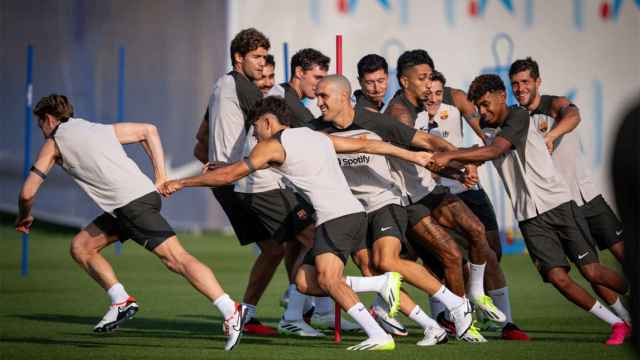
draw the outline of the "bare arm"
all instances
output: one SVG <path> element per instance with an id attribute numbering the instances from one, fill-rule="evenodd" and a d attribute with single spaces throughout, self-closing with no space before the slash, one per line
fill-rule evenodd
<path id="1" fill-rule="evenodd" d="M 160 186 L 160 192 L 166 196 L 171 194 L 185 187 L 217 187 L 231 184 L 257 170 L 268 168 L 273 163 L 283 163 L 285 155 L 282 145 L 277 140 L 268 140 L 257 144 L 247 158 L 228 165 L 216 167 L 216 168 L 203 174 L 181 179 L 168 181 Z"/>
<path id="2" fill-rule="evenodd" d="M 511 142 L 502 137 L 498 136 L 491 145 L 474 148 L 434 154 L 428 166 L 431 170 L 439 170 L 447 166 L 450 161 L 457 161 L 463 163 L 470 163 L 481 162 L 495 159 L 504 154 L 510 151 L 512 146 Z"/>
<path id="3" fill-rule="evenodd" d="M 550 152 L 552 152 L 555 141 L 562 136 L 574 130 L 579 124 L 581 120 L 580 114 L 578 108 L 573 105 L 566 97 L 557 97 L 552 103 L 551 110 L 551 114 L 555 119 L 555 125 L 545 136 L 545 142 Z"/>
<path id="4" fill-rule="evenodd" d="M 159 134 L 155 126 L 147 123 L 119 123 L 113 125 L 116 136 L 121 144 L 140 143 L 149 157 L 153 165 L 156 182 L 156 186 L 165 181 L 166 177 L 164 154 Z"/>
<path id="5" fill-rule="evenodd" d="M 47 174 L 59 156 L 59 152 L 53 139 L 48 139 L 43 145 L 37 158 L 33 166 L 36 170 L 30 171 L 23 185 L 19 195 L 19 212 L 15 224 L 18 232 L 28 233 L 33 220 L 31 212 L 36 195 L 44 180 L 43 176 Z"/>
<path id="6" fill-rule="evenodd" d="M 475 105 L 470 101 L 468 99 L 464 91 L 457 89 L 452 89 L 452 96 L 454 105 L 461 113 L 464 118 L 472 129 L 481 140 L 485 141 L 485 137 L 480 126 L 480 115 L 476 109 Z"/>
<path id="7" fill-rule="evenodd" d="M 196 135 L 196 139 L 197 141 L 193 151 L 194 156 L 203 163 L 206 163 L 208 160 L 208 152 L 209 130 L 209 122 L 208 120 L 209 110 L 208 108 L 203 118 L 199 128 Z"/>
<path id="8" fill-rule="evenodd" d="M 383 141 L 375 140 L 371 140 L 360 138 L 349 138 L 334 136 L 330 136 L 337 153 L 367 153 L 372 154 L 393 156 L 416 164 L 422 166 L 426 166 L 431 157 L 431 154 L 424 152 L 415 152 L 404 149 Z"/>

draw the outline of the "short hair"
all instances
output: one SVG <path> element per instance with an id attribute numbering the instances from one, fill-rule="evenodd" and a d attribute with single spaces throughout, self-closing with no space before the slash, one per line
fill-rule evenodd
<path id="1" fill-rule="evenodd" d="M 386 75 L 388 72 L 388 65 L 384 57 L 376 54 L 368 54 L 359 60 L 357 65 L 358 77 L 361 78 L 366 74 L 374 72 L 382 69 Z"/>
<path id="2" fill-rule="evenodd" d="M 330 62 L 330 58 L 323 54 L 319 51 L 315 49 L 309 48 L 305 48 L 295 53 L 291 59 L 291 74 L 294 74 L 296 67 L 300 66 L 304 72 L 310 70 L 315 66 L 319 66 L 323 70 L 328 71 Z"/>
<path id="3" fill-rule="evenodd" d="M 444 75 L 440 72 L 435 70 L 434 69 L 430 76 L 430 80 L 433 81 L 437 81 L 441 82 L 443 86 L 446 84 L 446 79 Z"/>
<path id="4" fill-rule="evenodd" d="M 509 70 L 509 78 L 516 74 L 529 69 L 530 76 L 534 79 L 538 79 L 540 75 L 539 74 L 539 67 L 537 62 L 530 57 L 523 59 L 519 59 L 514 62 L 511 66 Z"/>
<path id="5" fill-rule="evenodd" d="M 43 119 L 47 113 L 51 115 L 61 122 L 66 122 L 70 118 L 74 116 L 74 110 L 73 106 L 65 95 L 55 94 L 51 94 L 40 99 L 33 110 L 33 114 L 37 116 L 39 119 Z"/>
<path id="6" fill-rule="evenodd" d="M 231 63 L 235 64 L 234 54 L 238 53 L 242 56 L 261 47 L 267 50 L 270 50 L 270 41 L 263 33 L 253 28 L 249 28 L 241 31 L 232 39 L 230 46 Z"/>
<path id="7" fill-rule="evenodd" d="M 352 90 L 351 85 L 349 81 L 345 76 L 337 74 L 332 74 L 324 77 L 319 81 L 318 86 L 322 83 L 329 83 L 335 85 L 340 89 L 346 92 L 347 95 L 350 96 Z"/>
<path id="8" fill-rule="evenodd" d="M 249 117 L 252 124 L 265 114 L 271 114 L 275 116 L 282 125 L 290 126 L 291 122 L 290 118 L 291 116 L 288 106 L 284 98 L 277 96 L 269 96 L 259 100 L 252 109 Z"/>
<path id="9" fill-rule="evenodd" d="M 492 74 L 485 74 L 479 76 L 474 79 L 470 85 L 468 92 L 468 99 L 472 102 L 476 101 L 489 92 L 506 91 L 505 85 L 502 80 L 498 75 Z"/>
<path id="10" fill-rule="evenodd" d="M 419 49 L 409 50 L 400 55 L 397 61 L 397 78 L 398 82 L 402 87 L 400 80 L 401 76 L 403 76 L 407 70 L 417 65 L 426 64 L 430 66 L 432 70 L 435 70 L 434 62 L 426 50 Z"/>
<path id="11" fill-rule="evenodd" d="M 268 54 L 266 57 L 265 62 L 266 60 L 266 65 L 269 65 L 274 67 L 275 69 L 275 60 L 273 55 L 272 54 Z"/>

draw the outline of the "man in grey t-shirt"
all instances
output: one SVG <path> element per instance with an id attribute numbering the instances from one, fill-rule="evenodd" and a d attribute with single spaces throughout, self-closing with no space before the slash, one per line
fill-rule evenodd
<path id="1" fill-rule="evenodd" d="M 497 131 L 487 139 L 488 145 L 477 148 L 435 154 L 430 165 L 432 169 L 437 170 L 452 161 L 467 163 L 492 160 L 501 178 L 512 203 L 514 211 L 531 257 L 544 281 L 551 283 L 569 300 L 612 326 L 612 334 L 606 344 L 621 345 L 631 330 L 630 326 L 599 302 L 569 276 L 570 266 L 566 258 L 575 263 L 583 276 L 592 286 L 600 288 L 599 292 L 624 294 L 627 290 L 627 284 L 616 272 L 599 263 L 593 240 L 581 231 L 576 218 L 577 205 L 572 200 L 568 187 L 557 171 L 549 154 L 544 139 L 532 122 L 527 111 L 518 107 L 508 108 L 506 104 L 506 88 L 498 75 L 481 75 L 472 82 L 468 95 L 478 108 L 487 127 Z"/>

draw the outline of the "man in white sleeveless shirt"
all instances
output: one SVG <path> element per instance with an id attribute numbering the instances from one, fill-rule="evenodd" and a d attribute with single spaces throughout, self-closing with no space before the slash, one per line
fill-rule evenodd
<path id="1" fill-rule="evenodd" d="M 170 194 L 186 186 L 219 186 L 232 182 L 257 170 L 271 167 L 281 173 L 309 199 L 317 213 L 315 242 L 296 278 L 298 287 L 302 292 L 320 296 L 328 294 L 350 314 L 366 332 L 369 338 L 360 344 L 350 347 L 349 350 L 390 350 L 395 348 L 394 339 L 382 330 L 353 292 L 378 292 L 389 303 L 392 314 L 397 312 L 399 306 L 400 274 L 393 273 L 372 277 L 344 277 L 343 272 L 347 257 L 365 247 L 366 217 L 363 207 L 351 193 L 337 161 L 336 152 L 363 152 L 398 156 L 420 164 L 428 158 L 427 153 L 414 153 L 379 141 L 330 137 L 306 128 L 289 129 L 288 110 L 285 100 L 275 97 L 268 97 L 257 104 L 253 118 L 259 143 L 247 158 L 199 176 L 168 182 L 162 186 L 162 193 Z M 442 296 L 454 296 L 445 289 Z M 465 309 L 460 309 L 460 316 L 465 317 Z"/>
<path id="2" fill-rule="evenodd" d="M 16 230 L 27 234 L 33 222 L 31 211 L 37 192 L 53 165 L 59 164 L 104 212 L 72 239 L 71 254 L 74 259 L 107 293 L 112 304 L 103 318 L 93 329 L 97 332 L 108 332 L 114 330 L 138 311 L 136 299 L 128 294 L 117 278 L 110 264 L 101 254 L 101 250 L 119 240 L 124 241 L 130 238 L 158 256 L 168 269 L 183 276 L 218 308 L 225 318 L 224 327 L 228 338 L 224 350 L 232 350 L 239 341 L 246 311 L 245 307 L 235 303 L 223 290 L 211 270 L 191 255 L 182 247 L 173 230 L 160 213 L 161 199 L 155 188 L 166 179 L 162 146 L 156 127 L 150 124 L 138 123 L 100 124 L 73 117 L 73 108 L 66 96 L 53 94 L 40 100 L 33 111 L 45 138 L 45 142 L 21 190 Z M 152 182 L 127 155 L 122 144 L 141 143 L 153 163 L 156 183 Z"/>
<path id="3" fill-rule="evenodd" d="M 606 344 L 619 345 L 631 334 L 630 326 L 603 305 L 569 276 L 570 267 L 567 258 L 574 262 L 581 274 L 590 284 L 601 288 L 599 292 L 623 294 L 628 291 L 626 281 L 614 271 L 600 263 L 593 239 L 581 229 L 577 215 L 577 204 L 573 201 L 569 188 L 555 166 L 543 137 L 525 109 L 518 107 L 506 107 L 506 89 L 499 76 L 492 74 L 478 76 L 471 84 L 468 97 L 475 103 L 488 127 L 496 132 L 487 138 L 488 145 L 476 148 L 434 154 L 430 167 L 436 170 L 452 161 L 467 162 L 478 162 L 492 160 L 509 196 L 531 258 L 543 280 L 550 283 L 570 301 L 610 325 L 613 331 Z"/>

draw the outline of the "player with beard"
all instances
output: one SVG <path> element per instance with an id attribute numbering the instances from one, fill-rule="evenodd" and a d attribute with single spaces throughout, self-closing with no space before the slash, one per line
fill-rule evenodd
<path id="1" fill-rule="evenodd" d="M 587 233 L 580 230 L 578 211 L 568 186 L 555 166 L 543 137 L 525 109 L 518 107 L 508 108 L 506 102 L 506 88 L 498 75 L 480 75 L 471 83 L 468 97 L 477 107 L 488 128 L 486 133 L 495 132 L 488 137 L 488 145 L 477 148 L 434 154 L 430 167 L 436 170 L 448 165 L 449 161 L 478 162 L 492 160 L 510 198 L 530 255 L 543 280 L 550 283 L 569 300 L 612 326 L 612 333 L 606 344 L 620 345 L 631 332 L 630 326 L 599 302 L 569 276 L 570 267 L 567 258 L 575 263 L 583 277 L 593 286 L 601 287 L 600 291 L 622 294 L 627 292 L 627 284 L 616 272 L 599 263 L 598 256 L 593 240 Z"/>
<path id="2" fill-rule="evenodd" d="M 262 78 L 254 80 L 254 82 L 263 95 L 266 96 L 268 92 L 272 89 L 275 84 L 275 60 L 272 54 L 268 54 L 265 59 L 265 65 L 262 71 Z"/>
<path id="3" fill-rule="evenodd" d="M 472 211 L 457 197 L 449 192 L 447 188 L 436 184 L 429 171 L 395 159 L 392 164 L 399 176 L 411 203 L 408 207 L 410 238 L 418 249 L 435 254 L 441 262 L 450 253 L 459 253 L 458 247 L 452 237 L 435 224 L 458 231 L 469 241 L 469 261 L 470 273 L 468 283 L 468 294 L 470 299 L 487 318 L 497 322 L 506 322 L 506 316 L 494 305 L 492 299 L 484 293 L 485 266 L 490 273 L 500 271 L 495 252 L 488 245 L 484 226 Z M 424 111 L 423 103 L 428 99 L 426 97 L 430 74 L 433 69 L 433 62 L 425 50 L 411 50 L 404 53 L 398 58 L 397 75 L 401 88 L 389 103 L 384 113 L 409 126 L 415 127 L 418 115 Z M 453 274 L 456 274 L 452 283 L 462 282 L 462 268 L 458 266 L 445 268 L 444 273 L 448 285 Z M 451 283 L 452 291 L 459 295 L 464 294 L 464 287 L 456 291 Z M 475 166 L 467 166 L 467 170 L 476 172 Z M 441 232 L 434 237 L 434 229 Z M 457 149 L 452 144 L 449 149 Z M 414 234 L 423 234 L 419 238 Z M 429 241 L 424 244 L 423 239 Z"/>
<path id="4" fill-rule="evenodd" d="M 514 62 L 510 69 L 511 89 L 519 104 L 528 110 L 533 123 L 543 136 L 554 163 L 568 185 L 572 196 L 587 224 L 584 230 L 590 232 L 600 250 L 609 249 L 619 262 L 623 264 L 624 244 L 622 237 L 622 224 L 598 190 L 593 180 L 583 152 L 577 128 L 582 119 L 578 109 L 569 99 L 561 96 L 540 94 L 541 79 L 537 62 L 529 57 Z M 593 288 L 612 308 L 617 315 L 625 321 L 630 323 L 630 315 L 617 295 L 606 291 L 602 292 L 599 287 Z"/>
<path id="5" fill-rule="evenodd" d="M 251 28 L 240 31 L 230 43 L 230 51 L 233 70 L 216 81 L 207 110 L 197 134 L 197 143 L 194 149 L 194 156 L 204 163 L 227 163 L 241 159 L 250 125 L 248 119 L 249 112 L 262 95 L 254 82 L 262 78 L 270 43 L 267 37 L 255 29 Z M 261 250 L 252 267 L 243 300 L 249 309 L 245 333 L 272 336 L 277 334 L 276 329 L 263 325 L 255 318 L 256 306 L 284 255 L 284 249 L 279 240 L 284 238 L 273 239 L 275 225 L 268 228 L 243 197 L 239 193 L 264 193 L 268 195 L 276 193 L 282 186 L 278 175 L 270 171 L 256 172 L 241 183 L 212 189 L 213 193 L 225 212 L 241 245 L 256 243 Z M 246 226 L 247 222 L 254 225 Z"/>

